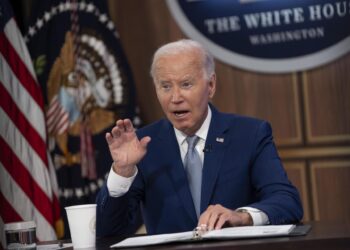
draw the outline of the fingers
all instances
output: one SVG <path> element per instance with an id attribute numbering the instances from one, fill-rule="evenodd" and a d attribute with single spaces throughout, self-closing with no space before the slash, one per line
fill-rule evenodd
<path id="1" fill-rule="evenodd" d="M 151 141 L 151 137 L 147 136 L 145 137 L 143 137 L 140 141 L 141 147 L 146 148 L 147 148 L 148 143 Z"/>
<path id="2" fill-rule="evenodd" d="M 111 133 L 112 139 L 115 138 L 116 138 L 120 137 L 122 133 L 121 132 L 119 128 L 119 126 L 115 126 L 112 130 Z"/>
<path id="3" fill-rule="evenodd" d="M 218 219 L 215 225 L 215 229 L 221 229 L 228 221 L 229 223 L 229 215 L 227 213 L 223 213 Z"/>
<path id="4" fill-rule="evenodd" d="M 124 127 L 126 132 L 133 132 L 134 130 L 134 128 L 131 121 L 129 119 L 125 119 L 124 122 Z"/>
<path id="5" fill-rule="evenodd" d="M 200 216 L 199 220 L 198 225 L 207 225 L 209 231 L 214 229 L 218 218 L 222 212 L 221 205 L 210 205 L 204 213 Z"/>
<path id="6" fill-rule="evenodd" d="M 117 141 L 120 143 L 125 142 L 125 139 L 127 140 L 131 139 L 132 138 L 136 138 L 136 134 L 134 132 L 135 130 L 132 123 L 130 119 L 125 119 L 123 120 L 117 120 L 116 122 L 116 126 L 112 129 L 110 133 L 106 133 L 105 137 L 107 141 L 107 142 L 110 146 L 113 142 Z M 148 135 L 140 140 L 140 146 L 144 149 L 142 150 L 146 150 L 148 144 L 151 140 L 151 139 Z M 126 135 L 129 134 L 129 135 L 125 137 L 122 135 Z M 128 139 L 125 138 L 130 138 Z"/>
<path id="7" fill-rule="evenodd" d="M 200 216 L 199 220 L 198 225 L 207 225 L 209 231 L 210 230 L 216 229 L 214 230 L 220 229 L 226 224 L 227 224 L 231 226 L 239 225 L 241 224 L 239 216 L 235 215 L 235 211 L 226 208 L 220 205 L 210 205 L 204 213 Z"/>
<path id="8" fill-rule="evenodd" d="M 123 132 L 127 131 L 126 130 L 125 123 L 124 125 L 124 120 L 118 120 L 116 123 L 116 125 L 118 129 L 118 131 Z"/>
<path id="9" fill-rule="evenodd" d="M 215 212 L 213 212 L 210 216 L 209 220 L 207 224 L 210 231 L 211 230 L 216 229 L 216 227 L 217 221 L 220 216 L 221 215 Z"/>
<path id="10" fill-rule="evenodd" d="M 211 206 L 208 212 L 208 222 L 206 223 L 208 226 L 209 230 L 218 229 L 220 228 L 216 228 L 217 224 L 217 222 L 221 216 L 224 211 L 223 212 L 223 207 L 220 205 L 214 205 L 216 206 Z"/>
<path id="11" fill-rule="evenodd" d="M 113 140 L 113 138 L 111 134 L 112 133 L 106 133 L 105 137 L 107 141 L 108 144 L 111 144 Z"/>
<path id="12" fill-rule="evenodd" d="M 123 120 L 118 120 L 116 123 L 116 124 L 118 128 L 121 132 L 133 132 L 134 130 L 133 124 L 132 123 L 130 119 L 125 119 Z"/>
<path id="13" fill-rule="evenodd" d="M 106 134 L 106 139 L 108 143 L 111 143 L 113 138 L 117 138 L 121 136 L 126 132 L 133 132 L 134 130 L 134 128 L 130 119 L 126 119 L 122 120 L 118 120 L 116 121 L 116 125 L 111 131 L 111 132 Z"/>

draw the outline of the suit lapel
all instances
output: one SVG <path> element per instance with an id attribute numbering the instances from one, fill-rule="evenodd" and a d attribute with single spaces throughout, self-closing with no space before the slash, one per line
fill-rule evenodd
<path id="1" fill-rule="evenodd" d="M 174 188 L 178 196 L 189 216 L 193 219 L 194 223 L 197 223 L 197 218 L 195 210 L 186 175 L 182 161 L 178 143 L 175 134 L 174 130 L 171 124 L 167 120 L 159 133 L 159 137 L 161 141 L 161 145 L 165 145 L 164 146 L 166 150 L 162 151 L 167 155 L 161 156 L 169 162 L 170 168 L 169 174 Z"/>
<path id="2" fill-rule="evenodd" d="M 201 203 L 201 212 L 205 211 L 208 206 L 210 202 L 218 175 L 220 169 L 223 163 L 223 158 L 225 154 L 227 147 L 229 144 L 229 137 L 226 137 L 226 133 L 229 127 L 229 125 L 224 119 L 222 115 L 211 106 L 212 112 L 212 117 L 207 137 L 206 144 L 207 152 L 205 152 L 204 159 L 203 171 L 202 180 Z"/>

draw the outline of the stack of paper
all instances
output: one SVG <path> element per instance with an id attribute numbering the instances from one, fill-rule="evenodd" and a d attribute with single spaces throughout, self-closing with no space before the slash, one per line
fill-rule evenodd
<path id="1" fill-rule="evenodd" d="M 199 239 L 224 239 L 247 238 L 265 237 L 280 236 L 287 236 L 294 229 L 295 225 L 269 225 L 265 226 L 253 226 L 235 227 L 225 228 L 218 230 L 214 230 L 206 232 L 201 235 Z M 125 247 L 131 247 L 153 245 L 175 242 L 187 241 L 198 240 L 198 237 L 194 238 L 194 231 L 189 231 L 187 232 L 146 236 L 134 237 L 128 238 L 118 243 L 111 246 L 112 248 Z"/>

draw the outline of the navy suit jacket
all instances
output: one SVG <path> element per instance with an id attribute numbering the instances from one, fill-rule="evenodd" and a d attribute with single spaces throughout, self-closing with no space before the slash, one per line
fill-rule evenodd
<path id="1" fill-rule="evenodd" d="M 283 224 L 296 222 L 302 219 L 303 212 L 298 191 L 289 181 L 282 165 L 273 141 L 271 127 L 267 122 L 251 118 L 230 114 L 219 113 L 212 105 L 212 117 L 206 141 L 207 152 L 205 152 L 202 178 L 201 213 L 211 204 L 219 204 L 230 209 L 247 206 L 259 209 L 267 214 L 270 224 Z M 192 199 L 173 126 L 168 120 L 164 119 L 137 131 L 138 137 L 150 136 L 152 139 L 148 146 L 147 154 L 138 165 L 138 173 L 129 191 L 124 195 L 118 198 L 110 197 L 106 185 L 102 188 L 97 197 L 97 236 L 103 236 L 130 233 L 137 223 L 140 206 L 148 234 L 171 233 L 191 230 L 196 227 L 198 221 Z"/>

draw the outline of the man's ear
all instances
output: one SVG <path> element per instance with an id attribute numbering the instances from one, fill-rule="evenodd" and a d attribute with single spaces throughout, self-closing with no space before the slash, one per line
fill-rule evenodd
<path id="1" fill-rule="evenodd" d="M 210 78 L 209 83 L 209 98 L 213 98 L 214 95 L 216 91 L 216 75 L 217 74 L 213 73 Z"/>

